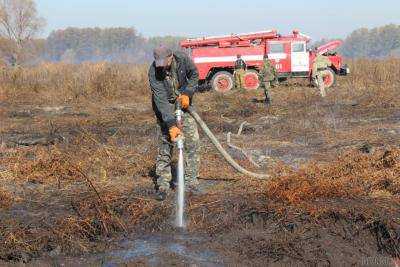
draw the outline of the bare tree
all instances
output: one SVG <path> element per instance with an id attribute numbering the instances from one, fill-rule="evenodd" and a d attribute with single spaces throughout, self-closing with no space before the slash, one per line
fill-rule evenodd
<path id="1" fill-rule="evenodd" d="M 24 45 L 28 43 L 36 34 L 38 34 L 45 24 L 45 20 L 39 16 L 36 7 L 36 3 L 32 0 L 0 0 L 0 37 L 3 37 L 16 44 L 15 51 L 12 53 L 18 56 L 27 51 L 23 51 Z"/>

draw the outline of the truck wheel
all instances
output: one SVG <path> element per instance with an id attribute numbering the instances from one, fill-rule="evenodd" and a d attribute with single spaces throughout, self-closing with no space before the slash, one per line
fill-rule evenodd
<path id="1" fill-rule="evenodd" d="M 249 70 L 245 73 L 244 78 L 244 89 L 246 89 L 248 91 L 252 91 L 257 89 L 260 87 L 260 83 L 258 73 L 256 70 Z"/>
<path id="2" fill-rule="evenodd" d="M 323 79 L 325 84 L 325 88 L 329 88 L 334 86 L 336 83 L 336 76 L 335 72 L 331 69 L 329 68 L 323 72 Z"/>
<path id="3" fill-rule="evenodd" d="M 211 81 L 211 85 L 213 89 L 214 90 L 221 93 L 226 93 L 230 91 L 234 86 L 234 79 L 232 74 L 228 72 L 224 71 L 219 71 L 221 72 L 217 72 L 213 77 Z"/>

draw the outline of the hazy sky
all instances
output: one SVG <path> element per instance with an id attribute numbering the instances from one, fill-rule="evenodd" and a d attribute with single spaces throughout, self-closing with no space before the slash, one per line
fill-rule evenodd
<path id="1" fill-rule="evenodd" d="M 148 0 L 144 1 L 132 0 L 69 0 L 65 1 L 45 0 L 37 0 L 39 13 L 46 19 L 48 24 L 43 35 L 47 35 L 52 30 L 65 28 L 69 26 L 80 27 L 109 27 L 118 26 L 129 27 L 133 26 L 145 36 L 164 35 L 175 35 L 198 36 L 213 34 L 238 33 L 276 28 L 283 34 L 296 27 L 316 40 L 325 37 L 344 37 L 353 30 L 360 27 L 373 27 L 391 23 L 400 24 L 400 0 L 335 0 L 331 1 L 303 0 L 277 0 L 273 1 L 263 0 L 203 0 L 199 1 L 187 0 Z"/>

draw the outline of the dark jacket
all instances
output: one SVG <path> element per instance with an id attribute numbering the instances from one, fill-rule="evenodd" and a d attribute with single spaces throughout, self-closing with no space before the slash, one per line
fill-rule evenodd
<path id="1" fill-rule="evenodd" d="M 247 67 L 246 63 L 245 62 L 242 58 L 240 58 L 236 60 L 235 64 L 235 68 L 236 70 L 240 69 L 244 69 L 244 71 Z"/>
<path id="2" fill-rule="evenodd" d="M 162 126 L 170 128 L 176 124 L 175 113 L 175 109 L 176 93 L 170 84 L 165 78 L 165 72 L 161 69 L 155 67 L 154 61 L 149 70 L 149 81 L 152 92 L 152 101 L 153 109 L 159 122 L 163 124 Z M 176 61 L 178 81 L 180 86 L 178 89 L 179 93 L 187 95 L 192 99 L 193 96 L 197 88 L 199 76 L 197 68 L 191 58 L 183 52 L 177 51 L 173 53 L 173 55 Z"/>

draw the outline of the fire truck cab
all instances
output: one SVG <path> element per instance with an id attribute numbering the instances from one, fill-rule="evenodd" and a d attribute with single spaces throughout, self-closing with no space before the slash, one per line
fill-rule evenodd
<path id="1" fill-rule="evenodd" d="M 187 49 L 198 69 L 201 83 L 223 93 L 230 91 L 234 86 L 234 64 L 239 54 L 246 63 L 248 68 L 244 77 L 244 87 L 248 90 L 256 90 L 260 85 L 258 73 L 262 69 L 264 55 L 268 53 L 268 57 L 277 70 L 279 80 L 283 80 L 296 77 L 310 79 L 312 70 L 312 65 L 317 53 L 327 55 L 331 61 L 332 65 L 324 80 L 326 87 L 328 88 L 334 85 L 336 80 L 336 75 L 347 75 L 350 71 L 342 62 L 342 58 L 332 51 L 341 45 L 342 41 L 334 41 L 320 47 L 315 51 L 310 51 L 307 46 L 311 39 L 295 29 L 292 34 L 284 36 L 278 34 L 276 30 L 258 32 L 235 35 L 235 34 L 224 36 L 188 39 L 181 42 L 181 47 Z"/>

